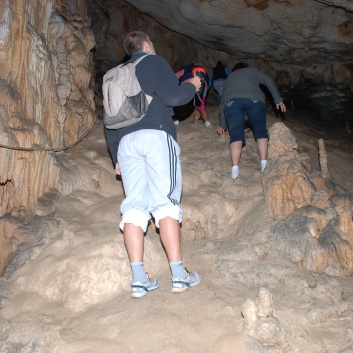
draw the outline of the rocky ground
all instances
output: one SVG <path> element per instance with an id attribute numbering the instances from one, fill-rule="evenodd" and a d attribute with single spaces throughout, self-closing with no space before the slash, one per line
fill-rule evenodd
<path id="1" fill-rule="evenodd" d="M 234 182 L 229 178 L 230 164 L 228 137 L 216 134 L 217 114 L 215 106 L 210 106 L 212 127 L 206 129 L 200 121 L 184 120 L 178 127 L 178 141 L 181 145 L 184 180 L 184 189 L 182 202 L 184 218 L 182 226 L 184 261 L 190 270 L 197 270 L 202 276 L 201 283 L 182 295 L 172 294 L 169 267 L 155 227 L 151 224 L 146 236 L 145 270 L 160 281 L 160 288 L 139 300 L 131 300 L 129 291 L 130 269 L 119 226 L 119 205 L 123 198 L 121 182 L 115 178 L 107 150 L 101 120 L 85 140 L 58 156 L 64 167 L 61 176 L 61 191 L 64 196 L 56 201 L 56 210 L 47 216 L 19 215 L 20 229 L 28 236 L 28 246 L 19 249 L 0 281 L 0 353 L 132 353 L 139 352 L 228 353 L 353 353 L 353 282 L 351 277 L 337 277 L 311 272 L 292 262 L 276 243 L 272 228 L 279 223 L 268 217 L 262 185 L 263 174 L 259 171 L 259 160 L 251 132 L 246 132 L 247 142 L 241 161 L 241 177 Z M 352 174 L 353 170 L 351 142 L 312 125 L 290 111 L 283 123 L 291 129 L 301 147 L 310 156 L 312 165 L 318 167 L 317 138 L 325 138 L 330 175 L 345 192 L 353 191 Z M 268 125 L 281 120 L 268 111 Z"/>

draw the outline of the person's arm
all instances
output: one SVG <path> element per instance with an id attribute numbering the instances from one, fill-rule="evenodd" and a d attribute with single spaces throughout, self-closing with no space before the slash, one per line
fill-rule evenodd
<path id="1" fill-rule="evenodd" d="M 226 130 L 219 126 L 217 128 L 217 133 L 220 135 L 222 135 Z"/>
<path id="2" fill-rule="evenodd" d="M 220 105 L 219 114 L 219 127 L 221 127 L 224 131 L 227 130 L 227 124 L 223 110 L 223 104 L 222 107 Z"/>
<path id="3" fill-rule="evenodd" d="M 113 162 L 116 175 L 121 175 L 120 168 L 117 159 L 118 145 L 117 130 L 105 128 L 106 140 L 107 140 L 108 148 L 110 152 L 111 156 Z"/>
<path id="4" fill-rule="evenodd" d="M 220 135 L 221 134 L 226 130 L 227 130 L 227 124 L 224 113 L 224 102 L 223 95 L 221 99 L 221 101 L 219 107 L 219 128 L 218 126 L 217 131 Z"/>
<path id="5" fill-rule="evenodd" d="M 263 73 L 258 70 L 256 70 L 256 74 L 259 84 L 263 84 L 264 85 L 268 88 L 273 98 L 276 105 L 281 103 L 283 102 L 283 98 L 282 98 L 275 82 L 270 76 Z"/>
<path id="6" fill-rule="evenodd" d="M 115 166 L 115 171 L 116 175 L 121 175 L 121 173 L 120 168 L 118 163 L 116 163 Z"/>
<path id="7" fill-rule="evenodd" d="M 283 102 L 283 98 L 282 98 L 275 82 L 271 77 L 258 71 L 257 73 L 259 80 L 259 82 L 265 85 L 269 90 L 270 91 L 276 105 L 277 110 L 281 110 L 282 112 L 286 112 L 286 107 L 284 103 Z"/>
<path id="8" fill-rule="evenodd" d="M 282 102 L 281 102 L 277 104 L 276 105 L 277 110 L 281 110 L 282 112 L 286 112 L 286 105 Z"/>
<path id="9" fill-rule="evenodd" d="M 112 160 L 115 165 L 118 163 L 117 159 L 118 145 L 118 141 L 117 130 L 113 129 L 109 129 L 105 128 L 105 132 L 108 148 L 111 155 Z"/>
<path id="10" fill-rule="evenodd" d="M 159 56 L 154 56 L 152 64 L 152 71 L 154 74 L 155 84 L 154 86 L 155 92 L 159 97 L 160 100 L 167 106 L 173 107 L 183 105 L 189 103 L 194 96 L 196 89 L 195 84 L 201 80 L 198 78 L 193 78 L 186 81 L 179 85 L 179 82 L 175 74 L 165 59 Z"/>

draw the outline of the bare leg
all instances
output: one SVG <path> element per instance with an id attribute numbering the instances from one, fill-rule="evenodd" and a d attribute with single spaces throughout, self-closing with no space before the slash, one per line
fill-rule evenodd
<path id="1" fill-rule="evenodd" d="M 201 117 L 205 124 L 208 120 L 209 121 L 208 113 L 206 109 L 202 109 L 204 110 L 201 110 L 200 115 L 201 113 Z"/>
<path id="2" fill-rule="evenodd" d="M 130 262 L 143 262 L 144 246 L 144 233 L 141 227 L 134 225 L 130 223 L 126 223 L 124 226 L 124 238 L 125 244 Z"/>
<path id="3" fill-rule="evenodd" d="M 187 272 L 184 268 L 182 263 L 172 267 L 172 263 L 182 262 L 182 251 L 180 230 L 180 226 L 178 221 L 170 217 L 166 217 L 161 219 L 159 223 L 160 228 L 160 234 L 162 243 L 167 254 L 168 259 L 170 263 L 173 278 L 172 283 L 172 293 L 181 293 L 186 291 L 190 287 L 197 285 L 201 281 L 200 275 L 196 272 Z M 180 274 L 180 270 L 182 271 Z"/>
<path id="4" fill-rule="evenodd" d="M 257 139 L 257 145 L 261 161 L 262 160 L 267 160 L 268 158 L 268 138 L 260 138 L 262 139 Z"/>
<path id="5" fill-rule="evenodd" d="M 240 158 L 242 150 L 242 141 L 235 141 L 230 144 L 230 151 L 232 163 L 233 166 L 238 166 L 240 161 Z"/>
<path id="6" fill-rule="evenodd" d="M 167 255 L 169 262 L 177 262 L 182 261 L 182 252 L 181 241 L 180 228 L 179 221 L 170 217 L 166 217 L 161 219 L 159 223 L 160 234 L 161 240 Z"/>

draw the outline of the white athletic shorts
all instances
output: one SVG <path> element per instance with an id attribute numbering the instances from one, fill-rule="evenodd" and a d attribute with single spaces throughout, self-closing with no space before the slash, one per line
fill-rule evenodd
<path id="1" fill-rule="evenodd" d="M 180 159 L 180 148 L 176 142 L 170 135 L 163 131 L 150 129 L 143 129 L 124 136 L 119 143 L 118 154 L 118 160 L 124 189 L 126 197 L 121 205 L 122 220 L 119 227 L 123 230 L 125 223 L 131 223 L 142 228 L 144 232 L 147 230 L 148 222 L 151 218 L 151 214 L 154 217 L 156 226 L 159 227 L 159 220 L 168 216 L 182 222 L 182 214 L 180 203 L 182 188 L 182 175 Z"/>

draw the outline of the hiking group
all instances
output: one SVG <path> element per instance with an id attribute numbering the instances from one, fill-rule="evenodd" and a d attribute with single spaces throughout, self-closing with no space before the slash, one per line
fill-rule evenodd
<path id="1" fill-rule="evenodd" d="M 190 272 L 184 267 L 180 229 L 182 218 L 181 200 L 182 188 L 182 178 L 180 156 L 180 148 L 177 142 L 176 124 L 173 120 L 173 107 L 185 105 L 194 99 L 194 104 L 204 122 L 206 127 L 211 126 L 206 109 L 206 98 L 208 90 L 212 85 L 219 95 L 220 107 L 220 125 L 217 129 L 218 134 L 223 134 L 228 128 L 230 135 L 230 147 L 233 166 L 231 176 L 234 180 L 239 177 L 239 163 L 244 131 L 245 114 L 253 125 L 255 137 L 257 139 L 262 169 L 263 161 L 267 160 L 267 136 L 264 98 L 255 86 L 259 83 L 266 84 L 273 95 L 278 107 L 285 112 L 285 106 L 272 79 L 255 69 L 245 67 L 237 68 L 232 74 L 219 60 L 209 79 L 206 69 L 192 63 L 183 67 L 175 74 L 166 59 L 156 54 L 154 46 L 147 34 L 141 31 L 127 33 L 124 43 L 124 48 L 130 59 L 125 63 L 107 72 L 103 80 L 104 105 L 105 111 L 104 121 L 107 142 L 116 173 L 121 176 L 125 194 L 125 198 L 120 207 L 122 215 L 120 225 L 132 271 L 131 294 L 133 298 L 143 297 L 150 291 L 159 288 L 159 282 L 149 277 L 144 268 L 144 237 L 149 221 L 153 217 L 169 262 L 171 273 L 171 292 L 181 293 L 200 283 L 201 277 L 197 271 Z"/>

